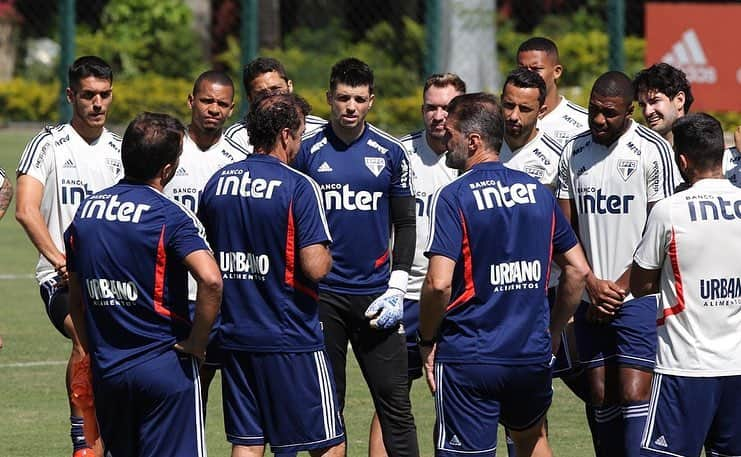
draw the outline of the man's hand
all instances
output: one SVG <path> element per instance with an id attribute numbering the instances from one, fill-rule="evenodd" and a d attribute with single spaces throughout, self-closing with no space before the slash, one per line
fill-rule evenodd
<path id="1" fill-rule="evenodd" d="M 403 317 L 403 302 L 406 291 L 408 279 L 408 273 L 401 270 L 394 270 L 391 273 L 388 285 L 388 289 L 371 303 L 365 312 L 365 317 L 370 319 L 370 326 L 373 328 L 385 329 L 392 328 L 399 324 Z"/>
<path id="2" fill-rule="evenodd" d="M 403 319 L 403 301 L 405 293 L 402 289 L 390 288 L 380 296 L 374 300 L 365 312 L 365 317 L 370 319 L 370 326 L 373 328 L 386 329 L 394 327 Z"/>
<path id="3" fill-rule="evenodd" d="M 621 305 L 626 295 L 626 291 L 614 282 L 609 280 L 600 279 L 593 276 L 587 279 L 586 288 L 591 300 L 592 304 L 603 307 L 604 311 L 614 313 Z"/>
<path id="4" fill-rule="evenodd" d="M 201 362 L 205 359 L 206 352 L 206 348 L 195 343 L 189 338 L 178 342 L 174 345 L 174 349 L 182 353 L 191 355 L 197 359 Z"/>
<path id="5" fill-rule="evenodd" d="M 434 375 L 434 361 L 436 350 L 436 344 L 432 346 L 419 346 L 420 355 L 422 360 L 425 377 L 429 388 L 432 394 L 434 394 L 436 390 L 436 387 Z"/>

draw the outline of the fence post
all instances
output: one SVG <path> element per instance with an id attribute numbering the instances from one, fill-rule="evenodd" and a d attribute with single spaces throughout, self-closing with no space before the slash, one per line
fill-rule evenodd
<path id="1" fill-rule="evenodd" d="M 58 101 L 58 112 L 60 122 L 65 122 L 70 120 L 72 116 L 72 108 L 67 102 L 66 96 L 67 78 L 67 73 L 68 67 L 74 62 L 75 48 L 75 0 L 59 0 L 59 11 L 60 49 L 58 73 L 60 84 L 60 89 Z"/>
<path id="2" fill-rule="evenodd" d="M 608 0 L 608 6 L 607 13 L 608 17 L 609 49 L 608 64 L 609 70 L 624 71 L 625 67 L 625 54 L 624 49 L 625 27 L 625 4 L 624 0 Z"/>
<path id="3" fill-rule="evenodd" d="M 441 0 L 426 0 L 425 17 L 425 44 L 426 50 L 425 55 L 424 68 L 425 74 L 421 76 L 425 78 L 430 75 L 440 71 L 440 49 L 441 5 Z"/>
<path id="4" fill-rule="evenodd" d="M 239 72 L 241 80 L 242 68 L 257 56 L 258 50 L 259 35 L 258 30 L 258 0 L 241 0 L 240 36 L 241 64 Z M 240 117 L 243 118 L 246 114 L 248 109 L 247 92 L 247 88 L 242 85 L 242 97 L 240 103 Z"/>

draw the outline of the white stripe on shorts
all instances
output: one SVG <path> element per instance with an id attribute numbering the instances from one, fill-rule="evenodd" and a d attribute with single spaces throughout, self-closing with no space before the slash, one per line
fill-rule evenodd
<path id="1" fill-rule="evenodd" d="M 201 392 L 201 386 L 199 374 L 199 361 L 194 357 L 190 356 L 194 380 L 195 414 L 194 413 L 197 448 L 198 457 L 207 457 L 207 448 L 205 442 L 205 430 L 202 399 Z"/>

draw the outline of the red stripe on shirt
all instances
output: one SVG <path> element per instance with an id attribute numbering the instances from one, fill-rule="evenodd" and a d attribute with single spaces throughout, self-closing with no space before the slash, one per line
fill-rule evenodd
<path id="1" fill-rule="evenodd" d="M 305 294 L 316 300 L 318 299 L 318 295 L 316 291 L 302 284 L 295 279 L 295 264 L 296 260 L 295 251 L 295 226 L 292 209 L 292 201 L 289 206 L 285 257 L 286 261 L 285 274 L 285 283 L 296 290 Z"/>
<path id="2" fill-rule="evenodd" d="M 389 250 L 387 249 L 380 257 L 376 259 L 376 260 L 373 267 L 378 268 L 381 266 L 386 262 L 389 257 Z"/>
<path id="3" fill-rule="evenodd" d="M 293 202 L 291 201 L 288 211 L 288 216 L 286 236 L 285 265 L 285 283 L 290 286 L 295 288 L 295 228 L 292 208 Z"/>
<path id="4" fill-rule="evenodd" d="M 446 309 L 448 311 L 466 302 L 475 296 L 475 288 L 473 280 L 472 259 L 470 243 L 465 218 L 461 210 L 459 211 L 462 228 L 462 251 L 464 271 L 464 285 L 465 285 L 463 293 L 450 303 Z"/>
<path id="5" fill-rule="evenodd" d="M 663 316 L 657 320 L 657 326 L 664 325 L 667 317 L 681 313 L 685 308 L 685 303 L 683 295 L 683 285 L 679 265 L 676 241 L 676 234 L 673 227 L 668 252 L 674 275 L 675 288 L 677 297 L 677 303 L 669 309 L 663 309 Z"/>
<path id="6" fill-rule="evenodd" d="M 190 324 L 189 320 L 174 313 L 164 305 L 164 296 L 166 265 L 167 259 L 164 240 L 166 226 L 163 224 L 161 231 L 160 238 L 158 243 L 155 267 L 155 275 L 153 299 L 154 311 L 163 316 L 172 319 L 176 319 Z"/>
<path id="7" fill-rule="evenodd" d="M 555 231 L 555 226 L 556 220 L 555 213 L 552 213 L 552 221 L 550 239 L 549 254 L 548 261 L 547 272 L 545 280 L 545 295 L 548 295 L 548 287 L 550 280 L 551 269 L 553 258 L 553 238 Z"/>

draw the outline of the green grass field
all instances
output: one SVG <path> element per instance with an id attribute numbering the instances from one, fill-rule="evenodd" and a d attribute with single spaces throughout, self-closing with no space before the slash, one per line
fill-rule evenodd
<path id="1" fill-rule="evenodd" d="M 71 455 L 70 448 L 68 410 L 63 380 L 69 344 L 50 324 L 43 309 L 36 282 L 31 277 L 38 255 L 13 217 L 14 205 L 0 223 L 0 330 L 5 346 L 0 352 L 0 411 L 3 415 L 3 423 L 0 427 L 0 457 L 51 457 Z M 554 404 L 549 414 L 551 442 L 556 456 L 579 457 L 593 455 L 581 404 L 558 380 L 555 384 Z M 348 438 L 348 454 L 354 457 L 367 456 L 367 431 L 373 408 L 365 384 L 354 361 L 348 367 L 348 395 L 345 415 Z M 412 398 L 422 456 L 433 456 L 432 435 L 434 413 L 432 397 L 423 381 L 414 384 Z M 211 388 L 207 427 L 207 442 L 211 456 L 228 456 L 230 448 L 224 437 L 221 409 L 220 383 L 218 375 Z M 0 130 L 0 165 L 12 175 L 24 146 L 35 130 Z M 500 433 L 500 456 L 505 454 Z"/>

